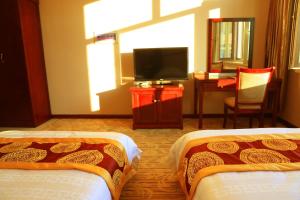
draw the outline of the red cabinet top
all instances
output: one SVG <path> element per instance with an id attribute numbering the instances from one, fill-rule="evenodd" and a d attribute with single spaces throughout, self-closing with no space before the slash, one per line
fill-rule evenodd
<path id="1" fill-rule="evenodd" d="M 143 90 L 144 91 L 162 90 L 170 90 L 175 91 L 173 90 L 182 91 L 184 90 L 184 87 L 181 85 L 152 85 L 148 87 L 143 87 L 137 86 L 131 87 L 130 90 L 131 92 Z"/>

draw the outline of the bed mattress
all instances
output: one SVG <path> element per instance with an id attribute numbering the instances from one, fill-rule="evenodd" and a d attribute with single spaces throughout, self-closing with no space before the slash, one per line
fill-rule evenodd
<path id="1" fill-rule="evenodd" d="M 245 200 L 262 199 L 283 200 L 281 199 L 290 200 L 300 200 L 300 171 L 277 172 L 269 171 L 256 171 L 254 172 L 233 172 L 219 173 L 205 177 L 199 182 L 193 199 L 198 200 Z M 174 170 L 177 170 L 180 155 L 185 145 L 192 139 L 214 136 L 231 135 L 247 135 L 270 134 L 293 134 L 300 133 L 300 128 L 260 128 L 256 129 L 212 130 L 196 131 L 185 135 L 178 139 L 171 148 L 169 156 L 170 164 L 175 167 Z"/>
<path id="2" fill-rule="evenodd" d="M 110 192 L 106 183 L 102 177 L 94 174 L 77 170 L 31 170 L 9 169 L 0 169 L 0 199 L 3 200 L 59 200 L 111 200 L 112 198 Z M 117 140 L 119 142 L 125 147 L 129 162 L 130 164 L 135 157 L 140 158 L 140 151 L 137 146 L 131 138 L 123 134 L 112 132 L 89 132 L 67 131 L 45 131 L 41 132 L 35 131 L 6 131 L 4 132 L 0 132 L 0 137 L 5 138 L 30 138 L 34 137 L 49 138 L 105 138 Z"/>

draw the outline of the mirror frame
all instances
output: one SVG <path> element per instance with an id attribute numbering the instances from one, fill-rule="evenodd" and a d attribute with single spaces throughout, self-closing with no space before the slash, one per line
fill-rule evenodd
<path id="1" fill-rule="evenodd" d="M 213 23 L 222 22 L 250 22 L 251 28 L 250 26 L 249 51 L 248 64 L 248 68 L 252 68 L 253 50 L 254 36 L 254 32 L 255 18 L 212 18 L 208 19 L 208 41 L 207 66 L 207 72 L 212 72 L 211 65 L 212 67 L 213 50 L 213 46 L 212 25 Z M 225 70 L 223 71 L 219 71 L 222 72 L 235 72 L 235 70 Z"/>

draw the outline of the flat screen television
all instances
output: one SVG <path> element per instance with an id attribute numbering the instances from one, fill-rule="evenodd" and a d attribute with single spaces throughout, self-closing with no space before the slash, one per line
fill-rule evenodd
<path id="1" fill-rule="evenodd" d="M 184 80 L 188 78 L 188 47 L 173 47 L 171 48 L 152 48 L 134 49 L 133 53 L 134 61 L 134 75 L 135 81 L 141 81 L 164 80 Z"/>

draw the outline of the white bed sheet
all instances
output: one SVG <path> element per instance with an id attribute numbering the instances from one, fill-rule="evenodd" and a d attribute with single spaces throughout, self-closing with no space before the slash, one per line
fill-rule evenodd
<path id="1" fill-rule="evenodd" d="M 300 171 L 279 172 L 265 171 L 259 171 L 255 172 L 229 172 L 216 174 L 203 178 L 198 185 L 193 200 L 258 200 L 262 199 L 267 200 L 300 200 Z M 256 129 L 238 129 L 216 130 L 205 130 L 192 132 L 181 137 L 173 144 L 170 150 L 169 157 L 170 164 L 177 169 L 179 160 L 179 156 L 185 145 L 189 141 L 196 138 L 200 138 L 212 136 L 229 135 L 253 135 L 273 133 L 287 134 L 300 133 L 300 128 L 260 128 Z"/>
<path id="2" fill-rule="evenodd" d="M 0 169 L 0 200 L 82 200 L 111 200 L 112 198 L 109 190 L 103 178 L 97 175 L 90 173 L 77 170 L 40 170 Z M 7 131 L 3 132 L 0 132 L 0 137 L 11 138 L 42 137 L 49 138 L 107 138 L 119 141 L 125 147 L 127 154 L 130 164 L 134 157 L 140 158 L 141 151 L 138 148 L 134 141 L 129 137 L 121 133 L 109 132 L 96 132 L 62 131 Z"/>

